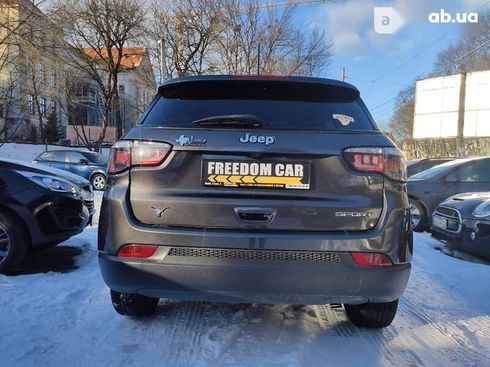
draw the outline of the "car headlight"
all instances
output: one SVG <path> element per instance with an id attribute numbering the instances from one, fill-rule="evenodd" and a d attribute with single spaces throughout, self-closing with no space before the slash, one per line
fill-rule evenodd
<path id="1" fill-rule="evenodd" d="M 473 216 L 474 216 L 478 218 L 486 217 L 490 217 L 490 200 L 488 200 L 478 205 L 473 211 Z"/>
<path id="2" fill-rule="evenodd" d="M 79 195 L 81 191 L 75 184 L 71 182 L 58 177 L 39 174 L 31 172 L 17 171 L 20 174 L 35 183 L 52 191 L 58 192 L 71 193 L 75 195 Z"/>

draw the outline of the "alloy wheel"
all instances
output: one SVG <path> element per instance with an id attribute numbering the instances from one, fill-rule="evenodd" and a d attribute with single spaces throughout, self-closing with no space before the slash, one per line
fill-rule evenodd
<path id="1" fill-rule="evenodd" d="M 419 208 L 411 203 L 410 205 L 410 209 L 412 226 L 414 228 L 418 226 L 421 220 L 421 214 Z"/>
<path id="2" fill-rule="evenodd" d="M 105 179 L 102 175 L 98 175 L 94 177 L 93 182 L 93 187 L 97 190 L 103 190 L 105 186 Z"/>
<path id="3" fill-rule="evenodd" d="M 9 251 L 11 247 L 11 241 L 7 231 L 5 227 L 0 223 L 0 264 L 6 259 L 9 253 Z"/>

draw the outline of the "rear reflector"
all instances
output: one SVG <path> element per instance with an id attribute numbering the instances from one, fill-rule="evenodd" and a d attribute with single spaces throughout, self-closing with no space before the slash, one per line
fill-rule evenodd
<path id="1" fill-rule="evenodd" d="M 353 259 L 358 265 L 365 266 L 389 266 L 393 265 L 390 259 L 387 255 L 380 253 L 353 252 L 351 254 Z"/>
<path id="2" fill-rule="evenodd" d="M 164 161 L 171 151 L 172 147 L 166 143 L 143 141 L 120 141 L 112 146 L 108 167 L 108 173 L 111 174 L 119 173 L 130 167 L 139 166 L 155 166 L 160 165 Z"/>
<path id="3" fill-rule="evenodd" d="M 119 251 L 117 255 L 118 257 L 137 258 L 148 258 L 152 256 L 156 251 L 158 246 L 154 245 L 131 244 L 125 244 Z"/>
<path id="4" fill-rule="evenodd" d="M 403 155 L 397 148 L 385 147 L 357 147 L 355 148 L 349 148 L 344 150 L 344 156 L 346 160 L 353 169 L 363 172 L 371 172 L 384 174 L 387 177 L 397 181 L 406 181 L 407 176 L 406 163 Z"/>

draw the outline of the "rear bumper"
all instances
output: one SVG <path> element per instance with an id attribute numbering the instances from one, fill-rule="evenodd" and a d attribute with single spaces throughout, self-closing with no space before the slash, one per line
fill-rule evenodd
<path id="1" fill-rule="evenodd" d="M 274 261 L 213 258 L 168 255 L 169 247 L 161 247 L 158 251 L 160 255 L 154 260 L 137 261 L 119 258 L 115 256 L 99 253 L 99 263 L 104 280 L 111 289 L 121 292 L 135 293 L 159 298 L 216 301 L 238 303 L 309 304 L 383 302 L 393 301 L 401 296 L 407 284 L 410 272 L 410 263 L 385 267 L 360 267 L 354 263 L 349 253 L 337 253 L 338 261 Z"/>
<path id="2" fill-rule="evenodd" d="M 144 225 L 136 220 L 129 205 L 129 178 L 126 173 L 116 177 L 110 176 L 100 212 L 98 243 L 100 268 L 105 282 L 113 290 L 163 298 L 236 302 L 305 304 L 387 302 L 399 298 L 405 289 L 408 280 L 413 247 L 408 202 L 396 187 L 390 188 L 386 182 L 385 210 L 376 227 L 369 231 L 346 232 L 314 232 L 231 230 L 184 228 Z M 257 259 L 217 258 L 185 256 L 164 256 L 171 248 L 190 249 L 214 249 L 236 251 L 291 252 L 336 254 L 339 260 L 334 262 Z M 140 261 L 117 258 L 116 254 L 123 245 L 129 243 L 159 245 L 159 250 L 152 258 Z M 349 253 L 354 251 L 385 253 L 395 265 L 388 267 L 360 267 L 354 263 Z"/>

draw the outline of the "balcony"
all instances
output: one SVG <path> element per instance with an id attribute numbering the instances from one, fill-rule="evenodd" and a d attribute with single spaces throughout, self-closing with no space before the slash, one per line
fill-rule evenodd
<path id="1" fill-rule="evenodd" d="M 95 92 L 91 91 L 84 91 L 82 92 L 77 94 L 76 98 L 76 102 L 82 104 L 84 104 L 95 105 L 97 101 L 97 96 Z"/>

